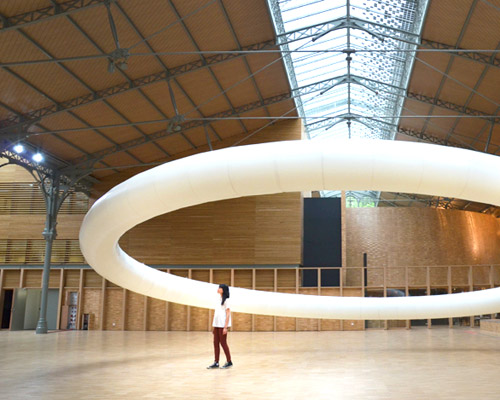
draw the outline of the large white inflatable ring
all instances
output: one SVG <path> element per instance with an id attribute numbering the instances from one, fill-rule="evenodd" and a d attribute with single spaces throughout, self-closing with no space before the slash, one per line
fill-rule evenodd
<path id="1" fill-rule="evenodd" d="M 495 156 L 467 150 L 427 144 L 396 141 L 368 140 L 288 141 L 237 147 L 199 154 L 170 162 L 137 175 L 115 187 L 96 202 L 85 217 L 80 233 L 80 245 L 87 262 L 104 278 L 122 287 L 147 296 L 196 307 L 212 308 L 217 285 L 179 277 L 151 268 L 127 255 L 118 245 L 119 238 L 134 226 L 156 216 L 182 208 L 212 201 L 255 195 L 316 190 L 368 190 L 411 193 L 442 196 L 500 205 L 500 159 Z M 231 287 L 232 311 L 260 314 L 294 317 L 348 319 L 410 319 L 441 318 L 487 314 L 500 312 L 500 288 L 450 295 L 386 298 L 338 297 L 277 293 Z"/>

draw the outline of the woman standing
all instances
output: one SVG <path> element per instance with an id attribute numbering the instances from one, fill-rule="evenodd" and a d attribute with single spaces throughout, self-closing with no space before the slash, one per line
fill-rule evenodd
<path id="1" fill-rule="evenodd" d="M 228 327 L 231 327 L 231 318 L 229 296 L 229 287 L 224 284 L 219 285 L 218 292 L 221 298 L 220 303 L 218 301 L 215 309 L 213 323 L 214 347 L 215 360 L 213 364 L 207 367 L 207 369 L 212 369 L 219 368 L 220 345 L 223 347 L 227 362 L 221 368 L 226 369 L 233 366 L 229 349 L 227 342 L 227 331 Z"/>

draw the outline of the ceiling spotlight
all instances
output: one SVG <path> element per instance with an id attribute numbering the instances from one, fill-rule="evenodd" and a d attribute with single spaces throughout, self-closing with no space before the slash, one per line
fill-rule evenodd
<path id="1" fill-rule="evenodd" d="M 43 161 L 44 157 L 43 156 L 40 152 L 38 152 L 34 154 L 32 158 L 35 162 L 39 162 Z"/>
<path id="2" fill-rule="evenodd" d="M 24 150 L 24 146 L 21 144 L 16 144 L 13 148 L 14 151 L 19 154 L 23 152 Z"/>

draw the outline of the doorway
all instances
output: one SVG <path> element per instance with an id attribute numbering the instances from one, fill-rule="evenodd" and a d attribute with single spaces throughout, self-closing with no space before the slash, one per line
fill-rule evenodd
<path id="1" fill-rule="evenodd" d="M 12 289 L 3 290 L 1 295 L 2 313 L 1 324 L 0 329 L 9 329 L 12 309 L 13 296 L 14 290 Z"/>
<path id="2" fill-rule="evenodd" d="M 10 329 L 13 330 L 35 330 L 39 319 L 41 299 L 41 289 L 14 289 L 11 324 Z M 48 289 L 47 308 L 47 312 L 46 316 L 47 320 L 47 327 L 49 330 L 53 330 L 57 329 L 57 313 L 59 294 L 59 289 Z"/>

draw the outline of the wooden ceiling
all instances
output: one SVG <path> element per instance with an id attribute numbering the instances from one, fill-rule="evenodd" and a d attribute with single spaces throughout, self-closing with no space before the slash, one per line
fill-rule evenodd
<path id="1" fill-rule="evenodd" d="M 288 111 L 288 116 L 297 116 L 283 62 L 279 53 L 261 54 L 221 53 L 227 51 L 244 49 L 274 49 L 274 30 L 265 0 L 246 1 L 242 0 L 121 0 L 109 2 L 110 18 L 105 0 L 5 0 L 0 2 L 0 65 L 0 128 L 4 134 L 23 136 L 28 133 L 30 143 L 69 165 L 86 165 L 88 161 L 98 159 L 94 176 L 100 178 L 118 171 L 115 167 L 167 161 L 186 151 L 195 151 L 211 142 L 221 142 L 229 138 L 241 139 Z M 126 59 L 112 56 L 118 47 L 111 28 L 113 23 L 120 48 L 130 52 L 125 68 L 120 63 Z M 18 63 L 36 60 L 52 60 L 46 63 Z M 236 119 L 240 116 L 267 118 L 263 119 Z M 114 59 L 114 72 L 108 71 Z M 213 51 L 217 53 L 196 53 L 200 51 Z"/>
<path id="2" fill-rule="evenodd" d="M 421 52 L 417 53 L 402 113 L 397 140 L 430 141 L 444 145 L 456 146 L 496 155 L 500 152 L 500 54 L 488 52 L 461 52 L 456 50 L 489 50 L 500 49 L 500 0 L 431 0 L 424 24 L 420 49 L 442 49 L 438 52 Z M 427 198 L 434 206 L 463 209 L 500 214 L 496 208 L 487 205 L 452 199 Z M 385 195 L 386 200 L 396 200 L 405 204 L 404 197 L 396 195 Z M 415 204 L 415 198 L 407 198 L 409 204 Z"/>
<path id="3" fill-rule="evenodd" d="M 432 136 L 445 142 L 492 154 L 498 154 L 500 147 L 500 129 L 498 113 L 500 109 L 500 58 L 498 54 L 485 52 L 479 53 L 449 52 L 445 50 L 463 49 L 476 50 L 500 49 L 500 1 L 496 0 L 438 0 L 433 0 L 430 4 L 422 35 L 422 49 L 440 49 L 444 51 L 428 53 L 422 52 L 417 54 L 402 115 L 401 127 Z M 416 115 L 433 117 L 411 118 Z M 407 139 L 401 135 L 397 139 Z M 488 140 L 491 129 L 491 138 Z"/>

